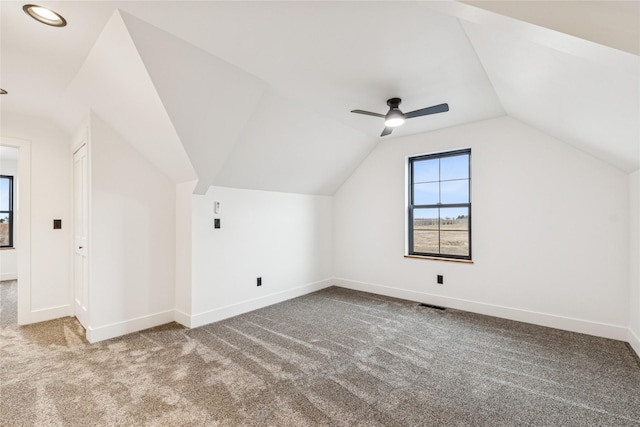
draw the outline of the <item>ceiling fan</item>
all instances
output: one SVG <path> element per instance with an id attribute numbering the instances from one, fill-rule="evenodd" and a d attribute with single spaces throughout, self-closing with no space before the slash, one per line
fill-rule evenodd
<path id="1" fill-rule="evenodd" d="M 350 112 L 383 118 L 385 119 L 385 127 L 380 136 L 385 136 L 391 134 L 394 127 L 397 127 L 403 124 L 406 119 L 450 111 L 447 103 L 437 105 L 413 111 L 404 114 L 399 108 L 401 102 L 401 98 L 392 98 L 387 100 L 387 104 L 390 108 L 386 115 L 362 110 L 352 110 Z"/>

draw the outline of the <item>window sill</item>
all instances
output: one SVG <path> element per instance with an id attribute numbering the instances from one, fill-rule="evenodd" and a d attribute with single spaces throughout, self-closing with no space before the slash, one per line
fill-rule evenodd
<path id="1" fill-rule="evenodd" d="M 460 259 L 450 258 L 445 258 L 429 256 L 413 255 L 404 255 L 405 258 L 425 259 L 432 260 L 451 262 L 456 262 L 460 263 L 473 264 L 473 260 Z"/>
<path id="2" fill-rule="evenodd" d="M 15 250 L 15 247 L 0 247 L 0 250 Z"/>

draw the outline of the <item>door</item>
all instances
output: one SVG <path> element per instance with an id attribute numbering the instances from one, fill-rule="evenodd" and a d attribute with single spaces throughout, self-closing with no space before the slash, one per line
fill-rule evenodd
<path id="1" fill-rule="evenodd" d="M 87 149 L 85 144 L 80 147 L 74 154 L 74 314 L 86 330 L 88 326 L 89 294 L 88 259 L 88 190 Z"/>

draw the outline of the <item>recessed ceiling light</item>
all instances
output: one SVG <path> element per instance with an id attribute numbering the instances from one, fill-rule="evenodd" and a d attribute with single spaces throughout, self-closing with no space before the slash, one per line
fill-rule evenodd
<path id="1" fill-rule="evenodd" d="M 3 95 L 9 93 L 5 90 L 0 88 L 0 95 Z"/>
<path id="2" fill-rule="evenodd" d="M 62 16 L 55 12 L 47 8 L 40 6 L 31 4 L 23 5 L 23 11 L 36 20 L 47 25 L 58 27 L 63 27 L 67 25 L 66 20 Z"/>

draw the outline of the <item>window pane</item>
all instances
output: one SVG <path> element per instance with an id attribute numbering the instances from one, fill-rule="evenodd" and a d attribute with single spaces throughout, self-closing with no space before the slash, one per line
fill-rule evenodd
<path id="1" fill-rule="evenodd" d="M 469 229 L 469 224 L 468 207 L 461 207 L 459 208 L 440 208 L 440 226 L 442 230 L 450 231 L 453 230 L 461 230 L 465 231 Z"/>
<path id="2" fill-rule="evenodd" d="M 468 153 L 463 155 L 460 155 L 448 157 L 444 157 L 440 159 L 440 180 L 465 179 L 469 178 L 469 157 Z"/>
<path id="3" fill-rule="evenodd" d="M 5 213 L 0 214 L 0 246 L 7 246 L 10 244 L 9 235 L 10 226 L 11 226 L 9 219 L 9 215 Z"/>
<path id="4" fill-rule="evenodd" d="M 10 188 L 11 180 L 7 178 L 0 178 L 0 211 L 6 211 L 10 210 Z"/>
<path id="5" fill-rule="evenodd" d="M 440 239 L 440 246 L 442 254 L 450 255 L 469 256 L 469 223 L 468 208 L 464 208 L 442 208 L 440 211 L 440 224 L 441 228 Z"/>
<path id="6" fill-rule="evenodd" d="M 445 204 L 456 203 L 469 203 L 469 180 L 464 180 L 446 181 L 441 183 L 440 187 L 441 189 L 441 203 Z"/>
<path id="7" fill-rule="evenodd" d="M 428 205 L 435 204 L 439 203 L 439 185 L 438 181 L 433 183 L 414 184 L 414 205 Z"/>
<path id="8" fill-rule="evenodd" d="M 413 250 L 416 252 L 431 253 L 439 253 L 438 208 L 432 209 L 414 209 L 413 232 L 413 240 L 414 246 Z"/>
<path id="9" fill-rule="evenodd" d="M 414 209 L 413 222 L 414 220 L 414 227 L 417 227 L 425 229 L 436 230 L 438 229 L 439 212 L 439 208 L 421 208 L 419 209 Z"/>
<path id="10" fill-rule="evenodd" d="M 437 231 L 414 230 L 414 246 L 413 250 L 414 252 L 435 254 L 439 254 L 439 238 L 438 240 L 439 232 Z"/>
<path id="11" fill-rule="evenodd" d="M 414 183 L 439 181 L 439 159 L 432 159 L 430 160 L 422 160 L 413 162 L 413 181 Z"/>
<path id="12" fill-rule="evenodd" d="M 467 230 L 450 231 L 446 231 L 443 229 L 440 233 L 440 248 L 441 254 L 465 256 L 469 256 L 469 234 Z"/>

